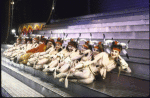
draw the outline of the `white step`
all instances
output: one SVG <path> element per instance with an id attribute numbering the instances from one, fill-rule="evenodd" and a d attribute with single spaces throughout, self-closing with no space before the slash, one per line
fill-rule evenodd
<path id="1" fill-rule="evenodd" d="M 34 90 L 18 80 L 5 72 L 1 70 L 1 77 L 2 75 L 1 80 L 1 84 L 2 88 L 3 88 L 13 97 L 45 97 L 43 95 Z"/>
<path id="2" fill-rule="evenodd" d="M 139 20 L 137 21 L 130 21 L 116 22 L 103 23 L 91 24 L 77 25 L 72 26 L 68 26 L 68 29 L 79 29 L 92 28 L 96 28 L 97 27 L 98 28 L 103 27 L 116 26 L 124 26 L 128 25 L 129 26 L 134 25 L 138 25 L 149 24 L 149 20 Z M 113 19 L 112 18 L 112 20 L 113 20 Z"/>
<path id="3" fill-rule="evenodd" d="M 149 87 L 148 88 L 149 82 L 144 80 L 144 82 L 142 79 L 138 79 L 133 77 L 122 75 L 118 78 L 118 74 L 113 73 L 109 73 L 108 72 L 107 77 L 109 77 L 104 80 L 98 79 L 91 84 L 87 85 L 76 83 L 70 83 L 69 81 L 69 85 L 68 90 L 72 91 L 73 93 L 78 94 L 84 97 L 89 97 L 89 96 L 93 97 L 96 96 L 107 97 L 111 96 L 115 97 L 136 96 L 146 96 L 148 95 Z M 36 78 L 31 78 L 30 80 L 26 78 L 23 78 L 25 77 L 17 72 L 22 72 L 21 70 L 15 71 L 11 65 L 6 65 L 2 64 L 2 70 L 3 70 L 10 74 L 18 79 L 19 79 L 27 83 L 33 82 L 35 79 Z M 57 83 L 59 82 L 58 79 L 54 79 L 53 76 L 47 76 L 43 75 L 44 73 L 38 70 L 34 70 L 36 76 L 40 77 L 40 79 L 46 79 L 46 80 L 62 87 L 64 87 L 64 83 Z M 44 92 L 48 86 L 43 86 L 44 84 L 40 83 L 39 85 L 42 85 L 43 87 L 42 90 Z M 38 89 L 41 88 L 41 87 L 32 83 L 31 84 L 38 87 Z M 28 75 L 31 75 L 31 72 L 29 72 L 30 74 Z M 46 83 L 48 82 L 43 81 Z M 27 72 L 23 73 L 26 74 L 26 73 Z M 139 85 L 140 84 L 142 85 Z M 77 98 L 77 95 L 76 96 Z"/>
<path id="4" fill-rule="evenodd" d="M 17 68 L 13 67 L 6 63 L 2 62 L 1 61 L 2 66 L 8 67 L 7 68 L 7 72 L 9 68 L 10 71 L 8 72 L 12 71 L 14 72 L 11 72 L 12 76 L 13 76 L 24 83 L 29 86 L 43 95 L 47 97 L 68 97 L 77 96 L 79 95 L 74 95 L 73 93 L 69 91 L 64 89 L 65 88 L 59 87 L 57 86 L 48 82 L 42 80 L 38 77 L 32 75 L 24 71 L 22 71 Z"/>

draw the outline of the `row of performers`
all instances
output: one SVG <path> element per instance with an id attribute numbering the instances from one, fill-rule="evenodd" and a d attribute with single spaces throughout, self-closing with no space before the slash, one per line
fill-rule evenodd
<path id="1" fill-rule="evenodd" d="M 95 76 L 100 75 L 104 80 L 106 77 L 106 73 L 111 71 L 112 69 L 117 68 L 121 71 L 128 72 L 126 73 L 131 73 L 131 70 L 126 62 L 120 55 L 121 49 L 122 51 L 122 46 L 117 44 L 119 42 L 117 41 L 112 42 L 111 48 L 111 52 L 110 53 L 104 52 L 104 46 L 102 42 L 97 43 L 97 44 L 98 45 L 94 46 L 94 50 L 92 52 L 92 47 L 89 43 L 89 41 L 86 41 L 84 45 L 83 44 L 81 50 L 78 49 L 78 44 L 75 40 L 71 39 L 70 40 L 70 41 L 66 47 L 62 47 L 63 41 L 61 38 L 57 38 L 57 39 L 56 43 L 53 38 L 47 39 L 43 37 L 40 38 L 36 37 L 32 39 L 31 38 L 27 39 L 26 38 L 22 39 L 21 38 L 17 38 L 17 40 L 13 47 L 6 50 L 3 54 L 10 59 L 13 60 L 18 63 L 28 65 L 26 66 L 31 66 L 35 69 L 39 69 L 47 73 L 52 72 L 53 72 L 54 78 L 60 78 L 59 81 L 64 81 L 65 79 L 65 84 L 67 88 L 68 86 L 67 82 L 69 78 L 69 81 L 82 83 L 86 84 L 90 84 L 91 83 L 95 80 Z M 119 66 L 116 64 L 118 64 L 117 59 L 119 59 Z"/>

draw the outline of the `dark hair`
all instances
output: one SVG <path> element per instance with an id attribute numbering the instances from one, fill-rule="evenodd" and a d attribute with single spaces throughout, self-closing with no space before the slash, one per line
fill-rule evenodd
<path id="1" fill-rule="evenodd" d="M 66 50 L 69 52 L 69 49 L 67 44 Z"/>
<path id="2" fill-rule="evenodd" d="M 63 49 L 61 48 L 57 51 L 59 52 Z"/>
<path id="3" fill-rule="evenodd" d="M 94 56 L 92 52 L 91 62 L 92 61 L 94 60 Z"/>
<path id="4" fill-rule="evenodd" d="M 44 42 L 46 45 L 46 39 L 45 38 L 41 38 L 40 42 L 41 41 Z"/>
<path id="5" fill-rule="evenodd" d="M 32 38 L 29 38 L 26 40 L 32 42 Z"/>
<path id="6" fill-rule="evenodd" d="M 98 51 L 99 49 L 99 52 L 104 52 L 104 45 L 103 44 L 99 44 L 98 47 L 99 47 Z"/>
<path id="7" fill-rule="evenodd" d="M 63 40 L 61 38 L 57 38 L 57 41 L 55 42 L 59 42 L 63 44 Z"/>
<path id="8" fill-rule="evenodd" d="M 22 40 L 20 36 L 16 39 L 16 43 L 18 39 L 19 41 L 20 39 L 19 44 L 20 44 Z"/>
<path id="9" fill-rule="evenodd" d="M 56 43 L 55 45 L 55 42 L 49 40 L 46 40 L 46 44 L 50 41 L 50 43 L 51 41 L 55 48 Z"/>
<path id="10" fill-rule="evenodd" d="M 25 39 L 22 39 L 22 41 L 25 40 L 25 45 L 27 42 L 27 38 L 23 38 Z"/>
<path id="11" fill-rule="evenodd" d="M 111 50 L 113 50 L 113 48 L 116 48 L 120 50 L 119 54 L 122 50 L 122 46 L 120 45 L 113 45 L 112 43 Z"/>
<path id="12" fill-rule="evenodd" d="M 90 45 L 88 45 L 89 48 L 92 52 L 92 46 Z"/>

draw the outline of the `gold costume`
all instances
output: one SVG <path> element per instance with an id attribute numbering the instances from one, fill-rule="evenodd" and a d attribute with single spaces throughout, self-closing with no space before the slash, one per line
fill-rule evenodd
<path id="1" fill-rule="evenodd" d="M 26 53 L 20 57 L 19 62 L 19 63 L 23 64 L 27 64 L 28 58 L 29 60 L 30 55 L 34 54 L 32 53 Z"/>

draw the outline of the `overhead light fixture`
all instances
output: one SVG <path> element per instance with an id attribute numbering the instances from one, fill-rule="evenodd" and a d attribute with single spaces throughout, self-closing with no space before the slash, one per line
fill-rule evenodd
<path id="1" fill-rule="evenodd" d="M 13 5 L 14 3 L 12 0 L 11 4 Z"/>
<path id="2" fill-rule="evenodd" d="M 52 10 L 54 10 L 54 6 L 53 5 Z"/>
<path id="3" fill-rule="evenodd" d="M 15 33 L 17 31 L 14 29 L 12 29 L 12 33 Z"/>

